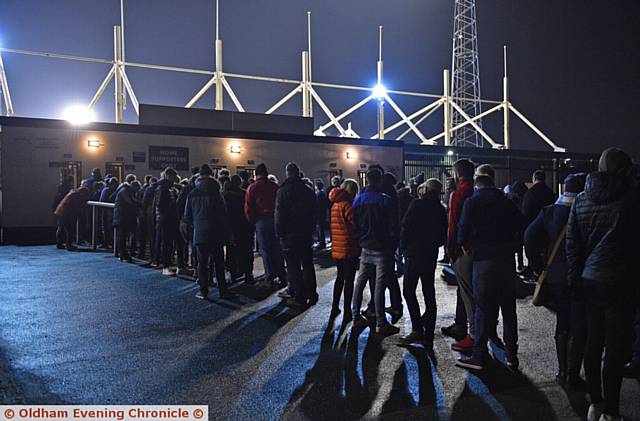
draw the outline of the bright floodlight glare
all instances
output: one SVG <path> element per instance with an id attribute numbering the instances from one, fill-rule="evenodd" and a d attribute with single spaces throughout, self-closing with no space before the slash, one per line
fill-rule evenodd
<path id="1" fill-rule="evenodd" d="M 447 155 L 451 156 L 454 155 L 454 151 L 452 150 L 448 150 Z"/>
<path id="2" fill-rule="evenodd" d="M 63 114 L 63 118 L 71 123 L 76 125 L 85 124 L 95 121 L 95 114 L 90 110 L 83 106 L 75 105 L 76 106 L 71 106 L 66 109 Z"/>
<path id="3" fill-rule="evenodd" d="M 386 97 L 387 92 L 386 88 L 381 84 L 377 84 L 373 89 L 372 96 L 377 99 L 382 99 Z"/>

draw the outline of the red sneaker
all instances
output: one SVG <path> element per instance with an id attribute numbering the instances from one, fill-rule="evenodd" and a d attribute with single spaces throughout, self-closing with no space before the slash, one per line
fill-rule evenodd
<path id="1" fill-rule="evenodd" d="M 452 350 L 460 352 L 464 352 L 471 351 L 473 347 L 474 343 L 473 339 L 468 335 L 466 335 L 463 339 L 451 345 Z"/>
<path id="2" fill-rule="evenodd" d="M 463 368 L 475 370 L 482 370 L 483 368 L 483 363 L 473 358 L 462 358 L 457 360 L 456 365 L 457 366 Z"/>

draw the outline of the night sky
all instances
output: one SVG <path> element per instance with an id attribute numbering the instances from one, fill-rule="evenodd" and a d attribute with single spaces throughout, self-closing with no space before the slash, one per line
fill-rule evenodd
<path id="1" fill-rule="evenodd" d="M 630 0 L 608 1 L 578 1 L 484 0 L 477 2 L 483 98 L 500 99 L 502 95 L 502 44 L 510 47 L 511 101 L 558 144 L 575 151 L 595 152 L 612 145 L 624 147 L 640 158 L 637 123 L 640 65 L 636 44 L 640 38 L 640 2 Z M 385 85 L 391 89 L 441 93 L 443 69 L 451 66 L 451 42 L 454 0 L 221 0 L 221 34 L 225 44 L 224 67 L 229 72 L 300 79 L 301 50 L 306 49 L 306 10 L 313 11 L 313 81 L 369 86 L 375 85 L 378 25 L 385 26 Z M 112 26 L 119 23 L 119 0 L 0 0 L 0 46 L 109 59 L 113 56 Z M 206 69 L 214 68 L 214 0 L 125 0 L 126 55 L 128 61 Z M 109 66 L 3 54 L 16 115 L 59 118 L 67 105 L 88 103 L 107 72 Z M 129 68 L 127 72 L 142 103 L 184 105 L 208 79 L 202 76 Z M 229 79 L 247 111 L 263 112 L 293 87 Z M 362 98 L 364 94 L 317 89 L 337 114 Z M 353 116 L 354 127 L 364 138 L 375 134 L 375 107 L 372 103 Z M 522 149 L 549 149 L 514 119 L 512 147 Z M 113 88 L 109 88 L 96 108 L 99 120 L 113 120 Z M 407 114 L 425 105 L 426 101 L 394 97 Z M 497 141 L 501 139 L 500 117 L 485 121 L 485 126 Z M 441 113 L 421 126 L 429 136 L 441 127 Z M 290 114 L 300 113 L 300 97 L 279 111 Z M 212 107 L 214 93 L 210 92 L 196 106 Z M 126 111 L 126 122 L 137 122 L 132 105 Z M 387 110 L 387 124 L 397 121 L 391 109 Z M 316 104 L 316 122 L 326 121 Z M 234 109 L 228 97 L 224 106 Z"/>

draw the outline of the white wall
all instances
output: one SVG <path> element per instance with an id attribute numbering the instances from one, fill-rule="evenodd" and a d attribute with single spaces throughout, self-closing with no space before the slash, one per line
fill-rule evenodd
<path id="1" fill-rule="evenodd" d="M 323 178 L 327 183 L 331 163 L 336 163 L 336 169 L 342 169 L 344 177 L 356 178 L 362 164 L 379 163 L 401 178 L 403 167 L 403 153 L 401 147 L 366 146 L 361 145 L 281 141 L 181 136 L 174 135 L 84 130 L 70 126 L 66 128 L 17 127 L 4 125 L 0 133 L 2 182 L 2 226 L 7 227 L 39 227 L 55 225 L 50 207 L 60 176 L 60 169 L 48 166 L 51 161 L 82 161 L 82 178 L 87 177 L 93 167 L 101 168 L 104 176 L 105 162 L 116 161 L 116 157 L 123 157 L 125 164 L 135 164 L 135 170 L 125 170 L 125 173 L 135 173 L 140 179 L 146 174 L 159 175 L 159 171 L 149 170 L 149 145 L 189 147 L 189 166 L 208 164 L 213 157 L 219 160 L 217 165 L 226 166 L 234 174 L 237 166 L 253 166 L 246 162 L 252 159 L 257 164 L 264 162 L 281 182 L 284 177 L 284 167 L 287 161 L 295 161 L 310 179 Z M 146 163 L 132 163 L 132 152 L 146 152 Z M 241 154 L 233 154 L 228 150 L 232 144 L 241 146 Z M 102 145 L 98 148 L 88 148 L 88 140 L 98 140 Z M 181 177 L 189 176 L 189 171 L 181 171 Z M 347 159 L 347 151 L 352 155 L 353 159 Z"/>

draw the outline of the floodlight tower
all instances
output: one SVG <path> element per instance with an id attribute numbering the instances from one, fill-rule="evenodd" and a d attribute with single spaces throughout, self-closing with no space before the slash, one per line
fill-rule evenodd
<path id="1" fill-rule="evenodd" d="M 471 119 L 481 113 L 480 93 L 480 81 L 478 43 L 475 0 L 455 0 L 455 7 L 453 40 L 451 94 L 452 98 L 463 110 Z M 483 140 L 474 127 L 468 125 L 455 131 L 452 143 L 457 146 L 483 147 Z M 453 109 L 453 127 L 465 122 L 464 117 L 457 111 Z M 482 122 L 478 119 L 477 124 L 482 128 Z"/>

